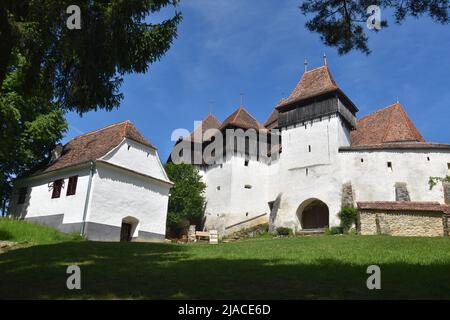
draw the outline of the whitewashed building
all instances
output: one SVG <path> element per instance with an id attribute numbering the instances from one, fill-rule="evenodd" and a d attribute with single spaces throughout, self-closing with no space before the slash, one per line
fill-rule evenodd
<path id="1" fill-rule="evenodd" d="M 198 166 L 206 184 L 206 229 L 217 229 L 223 234 L 269 221 L 273 228 L 280 226 L 288 227 L 296 231 L 323 228 L 340 224 L 337 214 L 342 207 L 364 205 L 365 210 L 374 210 L 374 222 L 379 224 L 377 212 L 388 208 L 393 215 L 406 213 L 426 215 L 436 212 L 441 220 L 441 230 L 430 232 L 424 231 L 424 235 L 444 234 L 445 212 L 449 213 L 450 189 L 448 184 L 442 183 L 430 189 L 429 176 L 443 177 L 450 174 L 450 145 L 426 142 L 399 102 L 357 119 L 358 108 L 339 87 L 326 65 L 305 72 L 289 97 L 280 101 L 271 113 L 267 121 L 262 125 L 241 106 L 235 112 L 222 122 L 210 114 L 203 120 L 202 130 L 217 129 L 223 132 L 228 128 L 247 129 L 252 128 L 261 132 L 278 130 L 277 137 L 279 144 L 269 160 L 242 153 L 226 152 L 217 157 L 215 164 L 202 164 Z M 388 231 L 392 234 L 414 234 L 419 232 L 409 230 L 405 232 Z M 203 151 L 211 140 L 209 136 L 203 143 Z M 409 202 L 400 206 L 396 203 Z"/>
<path id="2" fill-rule="evenodd" d="M 159 158 L 156 148 L 127 120 L 76 137 L 54 151 L 50 161 L 30 174 L 16 181 L 12 194 L 10 213 L 17 217 L 50 225 L 64 232 L 80 233 L 91 240 L 110 241 L 152 241 L 165 240 L 166 220 L 169 193 L 172 183 L 167 176 Z"/>

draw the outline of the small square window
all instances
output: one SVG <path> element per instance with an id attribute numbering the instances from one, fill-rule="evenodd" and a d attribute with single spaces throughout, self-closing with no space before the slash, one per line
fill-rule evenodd
<path id="1" fill-rule="evenodd" d="M 250 185 L 245 185 L 244 187 L 247 189 L 251 189 L 253 187 Z"/>
<path id="2" fill-rule="evenodd" d="M 222 187 L 218 186 L 217 185 L 216 190 L 220 191 L 220 188 Z"/>
<path id="3" fill-rule="evenodd" d="M 244 165 L 247 166 L 249 165 L 249 160 L 247 160 L 249 159 L 245 160 Z"/>
<path id="4" fill-rule="evenodd" d="M 392 162 L 387 162 L 387 166 L 392 172 L 393 170 Z"/>
<path id="5" fill-rule="evenodd" d="M 24 204 L 25 202 L 28 190 L 28 188 L 27 187 L 23 187 L 19 189 L 18 205 L 19 204 Z"/>
<path id="6" fill-rule="evenodd" d="M 450 163 L 447 163 L 447 168 L 450 172 Z"/>

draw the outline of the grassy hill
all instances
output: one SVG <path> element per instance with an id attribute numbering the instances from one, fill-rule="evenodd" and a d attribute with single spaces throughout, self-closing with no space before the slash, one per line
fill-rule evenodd
<path id="1" fill-rule="evenodd" d="M 396 298 L 425 298 L 450 299 L 450 238 L 417 238 L 378 236 L 315 236 L 278 239 L 255 239 L 241 242 L 212 245 L 153 244 L 147 243 L 105 243 L 86 241 L 63 242 L 14 250 L 0 255 L 0 298 L 119 298 L 176 299 L 180 298 L 239 299 L 317 299 L 321 298 L 336 299 L 350 298 L 365 299 Z M 79 265 L 81 269 L 81 290 L 66 290 L 66 267 L 73 264 Z M 381 267 L 381 290 L 367 290 L 367 267 L 373 263 Z"/>
<path id="2" fill-rule="evenodd" d="M 8 241 L 21 243 L 26 242 L 34 244 L 43 244 L 75 240 L 81 240 L 80 236 L 76 234 L 65 234 L 60 232 L 53 228 L 46 226 L 22 220 L 15 220 L 4 218 L 0 218 L 0 241 Z"/>

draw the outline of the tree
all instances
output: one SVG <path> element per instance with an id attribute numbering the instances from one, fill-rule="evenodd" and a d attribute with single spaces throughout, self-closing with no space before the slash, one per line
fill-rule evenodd
<path id="1" fill-rule="evenodd" d="M 370 5 L 377 5 L 384 12 L 388 11 L 393 11 L 395 21 L 398 25 L 408 16 L 418 18 L 424 15 L 428 15 L 436 22 L 443 24 L 448 24 L 450 7 L 448 0 L 304 0 L 300 7 L 301 12 L 305 15 L 314 14 L 314 17 L 306 22 L 307 29 L 311 31 L 319 34 L 323 43 L 332 47 L 336 47 L 339 54 L 345 54 L 353 50 L 359 50 L 366 54 L 371 52 L 368 46 L 368 37 L 364 30 L 368 19 L 371 14 L 366 13 Z M 388 25 L 386 20 L 381 20 L 379 25 L 380 29 L 387 27 Z M 375 27 L 374 31 L 380 30 Z"/>
<path id="2" fill-rule="evenodd" d="M 49 151 L 62 136 L 67 126 L 64 117 L 65 112 L 72 111 L 82 114 L 89 111 L 100 109 L 111 110 L 118 107 L 123 97 L 119 91 L 124 75 L 131 73 L 144 73 L 148 71 L 149 65 L 160 59 L 169 48 L 176 35 L 178 24 L 181 20 L 181 14 L 175 11 L 172 17 L 158 23 L 147 22 L 164 7 L 177 7 L 179 0 L 39 0 L 1 0 L 0 5 L 0 126 L 0 200 L 6 198 L 13 178 L 24 173 L 40 162 L 48 159 Z M 69 16 L 67 8 L 76 4 L 80 9 L 80 29 L 68 29 L 67 22 Z"/>
<path id="3" fill-rule="evenodd" d="M 166 163 L 165 168 L 169 178 L 174 184 L 173 188 L 171 189 L 168 207 L 168 211 L 167 226 L 172 233 L 179 233 L 183 227 L 183 222 L 187 221 L 191 224 L 200 224 L 203 218 L 205 202 L 204 193 L 206 186 L 202 181 L 197 168 L 190 164 L 180 164 Z"/>

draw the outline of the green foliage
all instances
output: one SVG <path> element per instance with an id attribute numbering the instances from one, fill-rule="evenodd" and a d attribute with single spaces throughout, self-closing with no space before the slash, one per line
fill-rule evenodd
<path id="1" fill-rule="evenodd" d="M 340 226 L 336 226 L 329 228 L 325 228 L 324 230 L 324 234 L 327 235 L 334 235 L 343 234 L 343 228 Z"/>
<path id="2" fill-rule="evenodd" d="M 135 0 L 131 1 L 115 0 L 96 1 L 84 0 L 19 0 L 2 0 L 0 4 L 0 187 L 0 206 L 10 193 L 12 179 L 23 174 L 47 159 L 52 148 L 62 137 L 67 127 L 64 115 L 70 110 L 80 114 L 99 109 L 112 110 L 120 105 L 123 96 L 119 91 L 124 75 L 131 73 L 145 73 L 150 65 L 161 58 L 169 48 L 176 35 L 178 23 L 182 20 L 180 13 L 174 11 L 173 16 L 157 24 L 147 21 L 164 8 L 176 8 L 179 0 Z M 77 4 L 81 10 L 81 30 L 69 30 L 66 25 L 69 16 L 66 12 L 67 6 Z"/>
<path id="3" fill-rule="evenodd" d="M 177 27 L 182 15 L 174 10 L 173 16 L 159 23 L 148 22 L 155 21 L 155 15 L 163 8 L 176 8 L 179 0 L 135 0 L 131 1 L 115 0 L 94 1 L 88 0 L 42 0 L 38 1 L 26 0 L 4 0 L 0 4 L 0 56 L 0 87 L 9 71 L 16 66 L 13 62 L 16 53 L 27 57 L 29 65 L 25 70 L 27 89 L 32 90 L 44 87 L 51 88 L 54 98 L 64 109 L 82 113 L 99 108 L 110 110 L 119 106 L 123 97 L 119 90 L 125 74 L 146 72 L 151 64 L 160 59 L 169 48 L 177 33 Z M 81 11 L 81 30 L 71 30 L 67 28 L 66 23 L 69 16 L 66 12 L 67 6 L 77 4 Z M 45 75 L 43 83 L 40 75 Z"/>
<path id="4" fill-rule="evenodd" d="M 438 182 L 450 182 L 450 176 L 445 176 L 447 177 L 429 177 L 429 189 L 432 190 L 434 186 L 436 186 Z"/>
<path id="5" fill-rule="evenodd" d="M 315 32 L 319 34 L 324 44 L 332 47 L 336 47 L 339 54 L 344 54 L 348 53 L 352 50 L 359 50 L 366 54 L 371 52 L 368 46 L 368 37 L 365 30 L 372 31 L 367 28 L 366 23 L 368 18 L 367 9 L 370 5 L 379 5 L 381 12 L 393 12 L 395 23 L 400 24 L 408 15 L 416 18 L 427 15 L 436 22 L 443 24 L 449 24 L 449 12 L 450 8 L 447 0 L 361 0 L 357 1 L 341 0 L 303 0 L 300 10 L 304 15 L 313 14 L 313 18 L 307 21 L 306 26 L 310 31 Z M 381 22 L 381 29 L 388 26 L 387 21 L 383 19 Z M 379 30 L 374 29 L 375 32 Z"/>
<path id="6" fill-rule="evenodd" d="M 168 227 L 172 230 L 182 228 L 184 221 L 188 221 L 191 224 L 200 224 L 203 219 L 205 202 L 204 193 L 206 186 L 202 181 L 197 168 L 190 164 L 180 164 L 166 163 L 165 168 L 169 178 L 174 184 L 170 192 L 167 223 Z"/>
<path id="7" fill-rule="evenodd" d="M 25 242 L 36 244 L 42 244 L 66 241 L 75 241 L 82 240 L 82 237 L 78 234 L 64 234 L 53 228 L 47 226 L 26 221 L 6 218 L 0 218 L 0 241 Z"/>
<path id="8" fill-rule="evenodd" d="M 348 232 L 353 224 L 354 223 L 356 223 L 357 214 L 358 212 L 356 208 L 342 208 L 340 212 L 337 214 L 340 220 L 340 226 L 342 230 L 343 233 L 348 233 Z"/>
<path id="9" fill-rule="evenodd" d="M 293 234 L 292 229 L 285 227 L 280 227 L 276 228 L 277 235 L 282 236 L 289 236 Z"/>

